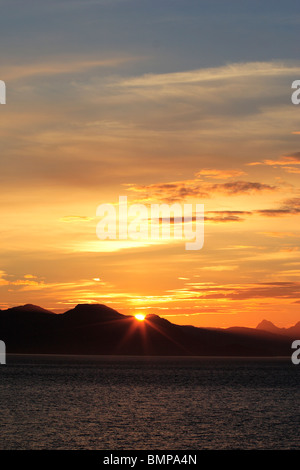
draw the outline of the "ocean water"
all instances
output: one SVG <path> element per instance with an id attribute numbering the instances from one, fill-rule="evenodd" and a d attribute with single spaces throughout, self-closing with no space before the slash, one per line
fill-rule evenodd
<path id="1" fill-rule="evenodd" d="M 12 355 L 7 357 L 7 365 L 0 368 L 0 449 L 47 449 L 140 450 L 263 449 L 300 449 L 300 366 L 294 366 L 288 358 L 265 359 L 239 358 L 153 357 L 33 356 Z"/>

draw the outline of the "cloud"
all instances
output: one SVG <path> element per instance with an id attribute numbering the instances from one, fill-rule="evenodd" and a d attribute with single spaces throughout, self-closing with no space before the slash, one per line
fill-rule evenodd
<path id="1" fill-rule="evenodd" d="M 263 235 L 268 236 L 266 237 L 277 238 L 295 237 L 298 236 L 294 233 L 290 232 L 286 232 L 282 231 L 284 232 L 259 232 Z"/>
<path id="2" fill-rule="evenodd" d="M 68 215 L 70 216 L 65 216 L 59 219 L 60 221 L 69 223 L 78 222 L 88 222 L 95 219 L 94 218 L 94 217 L 83 216 L 73 215 Z"/>
<path id="3" fill-rule="evenodd" d="M 256 214 L 257 213 L 264 216 L 271 217 L 279 217 L 289 215 L 296 215 L 300 214 L 300 198 L 289 198 L 291 199 L 286 199 L 283 203 L 281 207 L 273 209 L 264 209 L 256 210 Z"/>
<path id="4" fill-rule="evenodd" d="M 271 282 L 269 283 L 265 283 L 259 284 L 255 286 L 244 289 L 238 289 L 233 293 L 231 293 L 229 297 L 233 300 L 244 300 L 254 298 L 276 298 L 289 299 L 300 298 L 300 282 Z"/>
<path id="5" fill-rule="evenodd" d="M 245 220 L 246 219 L 242 216 L 247 216 L 252 214 L 252 212 L 250 211 L 207 211 L 205 217 L 205 221 L 208 222 L 213 222 L 217 223 L 222 222 L 240 222 Z"/>
<path id="6" fill-rule="evenodd" d="M 210 187 L 212 192 L 216 191 L 225 194 L 233 195 L 240 194 L 247 194 L 255 192 L 268 191 L 273 191 L 277 189 L 277 187 L 262 183 L 257 182 L 239 181 L 230 182 L 219 184 L 215 184 Z"/>
<path id="7" fill-rule="evenodd" d="M 5 271 L 0 270 L 0 286 L 4 286 L 9 285 L 9 281 L 5 279 L 6 275 Z"/>
<path id="8" fill-rule="evenodd" d="M 204 220 L 206 222 L 214 223 L 231 222 L 238 222 L 246 220 L 243 216 L 253 215 L 251 211 L 238 211 L 224 210 L 222 211 L 208 211 L 205 213 Z M 182 224 L 182 217 L 177 218 L 172 216 L 166 219 L 163 218 L 159 219 L 159 223 L 167 223 L 175 224 L 177 223 Z M 195 222 L 199 221 L 194 212 L 193 215 L 190 219 L 186 217 L 184 218 L 185 222 L 191 221 Z M 149 223 L 151 220 L 149 218 Z"/>
<path id="9" fill-rule="evenodd" d="M 248 77 L 262 77 L 283 76 L 296 74 L 300 72 L 300 67 L 297 65 L 287 65 L 285 62 L 260 62 L 238 63 L 234 63 L 224 66 L 213 68 L 208 68 L 189 71 L 164 74 L 146 74 L 140 77 L 129 78 L 123 80 L 118 84 L 124 87 L 144 87 L 144 88 L 196 83 L 211 82 L 222 80 L 227 80 L 238 79 Z"/>
<path id="10" fill-rule="evenodd" d="M 123 185 L 127 188 L 127 190 L 139 195 L 138 202 L 148 202 L 156 200 L 163 201 L 169 203 L 183 200 L 189 198 L 206 198 L 210 197 L 209 193 L 204 188 L 202 184 L 196 180 L 185 180 L 187 181 L 182 181 L 166 183 L 156 183 L 148 185 L 128 184 Z"/>
<path id="11" fill-rule="evenodd" d="M 65 74 L 76 74 L 89 71 L 92 69 L 110 67 L 116 67 L 123 64 L 138 59 L 134 57 L 118 57 L 106 59 L 96 59 L 86 60 L 86 58 L 74 58 L 73 60 L 69 57 L 64 60 L 58 61 L 52 61 L 50 60 L 44 63 L 42 62 L 20 65 L 11 65 L 2 68 L 2 76 L 4 80 L 12 82 L 14 80 L 22 80 L 27 78 L 49 76 Z"/>
<path id="12" fill-rule="evenodd" d="M 149 201 L 153 199 L 162 200 L 168 202 L 173 202 L 183 200 L 189 198 L 209 198 L 218 193 L 231 196 L 244 194 L 248 194 L 267 191 L 275 191 L 279 188 L 264 183 L 244 181 L 235 181 L 224 183 L 210 183 L 197 178 L 198 173 L 197 172 L 194 180 L 177 181 L 168 183 L 156 183 L 148 185 L 125 184 L 125 185 L 129 191 L 139 194 L 141 197 L 140 201 Z"/>
<path id="13" fill-rule="evenodd" d="M 62 291 L 65 291 L 70 293 L 73 291 L 83 293 L 84 291 L 88 291 L 94 288 L 96 284 L 101 286 L 108 285 L 108 284 L 99 278 L 89 279 L 80 279 L 76 281 L 62 282 L 47 282 L 43 279 L 38 279 L 37 276 L 30 275 L 26 275 L 21 278 L 13 280 L 8 281 L 3 279 L 3 282 L 1 282 L 1 273 L 7 276 L 4 272 L 0 272 L 0 286 L 7 286 L 15 292 L 19 291 L 22 292 L 29 291 L 27 292 L 42 291 L 53 292 L 57 294 Z"/>
<path id="14" fill-rule="evenodd" d="M 300 299 L 300 282 L 287 281 L 289 282 L 269 282 L 252 284 L 238 285 L 233 284 L 231 285 L 207 285 L 199 283 L 186 283 L 186 287 L 185 289 L 186 293 L 199 298 L 210 300 L 225 299 L 235 301 L 263 298 Z"/>
<path id="15" fill-rule="evenodd" d="M 129 181 L 157 182 L 160 175 L 167 172 L 172 182 L 189 167 L 198 172 L 196 178 L 214 181 L 222 179 L 244 180 L 245 172 L 237 167 L 252 155 L 253 145 L 259 140 L 262 154 L 270 146 L 274 146 L 274 127 L 278 128 L 277 140 L 286 139 L 287 130 L 294 120 L 295 107 L 286 106 L 286 79 L 300 69 L 291 63 L 257 63 L 239 64 L 177 73 L 144 75 L 124 78 L 124 72 L 114 68 L 141 58 L 113 56 L 111 58 L 94 55 L 87 58 L 81 55 L 40 62 L 7 67 L 3 72 L 12 80 L 20 79 L 10 87 L 10 106 L 6 108 L 1 123 L 1 140 L 3 148 L 3 164 L 1 170 L 1 184 L 8 187 L 21 181 L 23 185 L 37 183 L 89 187 L 101 184 Z M 211 188 L 193 186 L 188 187 L 183 183 L 178 190 L 182 195 L 194 192 L 196 198 L 208 197 Z M 221 161 L 228 161 L 228 169 L 217 169 Z M 224 186 L 220 191 L 235 192 L 238 188 Z M 88 71 L 84 81 L 81 74 Z"/>
<path id="16" fill-rule="evenodd" d="M 245 174 L 245 172 L 241 170 L 225 170 L 211 169 L 207 168 L 200 171 L 196 173 L 196 177 L 203 177 L 201 176 L 208 177 L 214 179 L 224 179 L 241 176 Z"/>
<path id="17" fill-rule="evenodd" d="M 249 166 L 261 165 L 274 166 L 272 167 L 283 166 L 285 170 L 286 169 L 290 169 L 289 165 L 300 165 L 300 152 L 296 152 L 291 154 L 281 156 L 279 159 L 275 160 L 266 159 L 261 162 L 252 162 L 245 164 Z"/>
<path id="18" fill-rule="evenodd" d="M 292 210 L 288 209 L 260 209 L 262 210 L 257 210 L 256 213 L 258 213 L 260 215 L 268 217 L 277 217 L 294 214 L 294 213 Z"/>
<path id="19" fill-rule="evenodd" d="M 206 271 L 214 271 L 218 272 L 227 271 L 231 271 L 235 270 L 240 266 L 236 265 L 219 265 L 215 266 L 208 266 L 202 267 L 199 269 Z"/>
<path id="20" fill-rule="evenodd" d="M 39 282 L 39 281 L 30 280 L 26 279 L 18 279 L 18 280 L 10 282 L 9 285 L 14 286 L 25 286 L 31 288 L 43 288 L 45 285 L 43 281 Z"/>

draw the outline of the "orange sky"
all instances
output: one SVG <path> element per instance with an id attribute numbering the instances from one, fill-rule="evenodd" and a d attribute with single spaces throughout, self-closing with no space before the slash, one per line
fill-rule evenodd
<path id="1" fill-rule="evenodd" d="M 204 66 L 173 66 L 173 71 L 146 68 L 152 57 L 127 47 L 126 51 L 54 54 L 5 63 L 0 72 L 7 88 L 7 104 L 0 107 L 1 169 L 1 200 L 0 309 L 30 302 L 61 313 L 79 303 L 103 303 L 125 314 L 155 313 L 175 323 L 223 327 L 237 325 L 255 327 L 264 317 L 280 326 L 290 326 L 299 320 L 300 286 L 299 216 L 300 212 L 300 151 L 300 108 L 291 104 L 291 82 L 300 76 L 299 60 L 243 60 Z M 205 212 L 204 247 L 198 251 L 186 251 L 182 241 L 101 241 L 96 237 L 97 207 L 105 202 L 116 205 L 121 195 L 128 196 L 128 203 L 203 203 Z"/>

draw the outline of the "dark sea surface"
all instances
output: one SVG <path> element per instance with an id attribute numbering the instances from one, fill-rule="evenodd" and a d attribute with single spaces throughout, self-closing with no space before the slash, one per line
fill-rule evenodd
<path id="1" fill-rule="evenodd" d="M 152 450 L 251 449 L 300 449 L 300 366 L 293 365 L 289 358 L 264 359 L 236 358 L 81 356 L 58 356 L 8 355 L 7 364 L 0 367 L 0 449 L 35 449 Z"/>

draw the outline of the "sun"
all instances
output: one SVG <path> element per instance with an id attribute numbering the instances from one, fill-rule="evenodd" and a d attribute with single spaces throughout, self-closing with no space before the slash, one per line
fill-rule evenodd
<path id="1" fill-rule="evenodd" d="M 136 314 L 135 317 L 136 320 L 140 321 L 144 321 L 145 319 L 145 315 L 141 314 Z"/>

